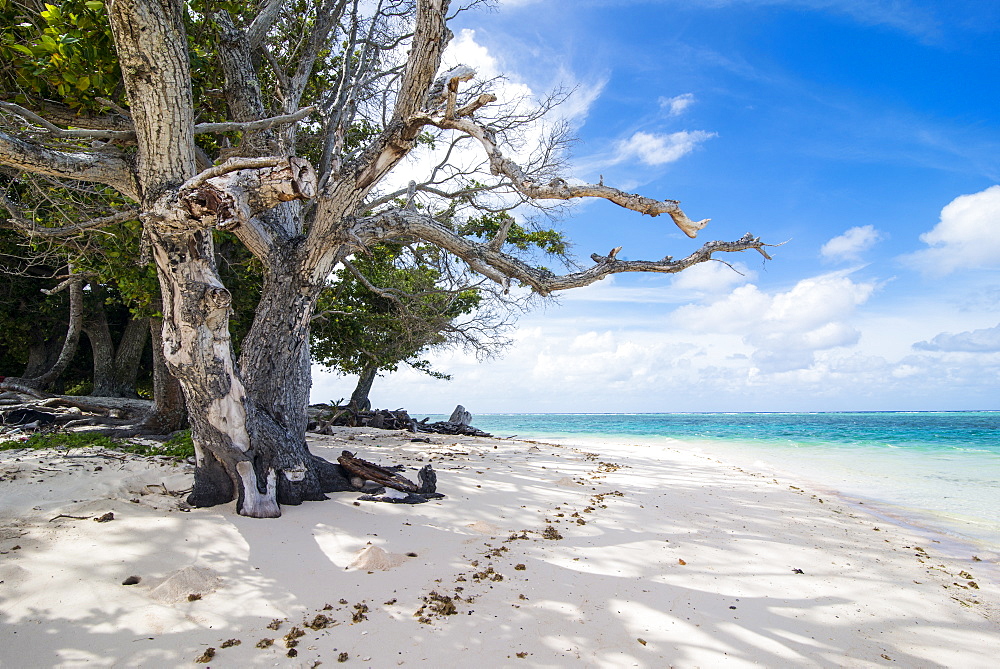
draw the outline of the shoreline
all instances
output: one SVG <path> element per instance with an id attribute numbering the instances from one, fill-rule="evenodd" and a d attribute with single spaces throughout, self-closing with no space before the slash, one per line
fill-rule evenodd
<path id="1" fill-rule="evenodd" d="M 0 452 L 0 635 L 0 664 L 15 666 L 192 666 L 212 648 L 211 667 L 312 666 L 315 661 L 370 667 L 458 665 L 476 661 L 487 666 L 883 666 L 887 665 L 989 667 L 1000 652 L 1000 583 L 983 562 L 956 562 L 906 528 L 898 527 L 795 479 L 784 479 L 668 447 L 639 451 L 628 446 L 424 435 L 431 443 L 411 442 L 412 434 L 341 427 L 334 436 L 309 438 L 315 452 L 331 458 L 344 447 L 383 464 L 434 465 L 445 499 L 412 506 L 358 502 L 354 493 L 283 509 L 283 518 L 268 522 L 235 516 L 231 505 L 181 512 L 171 491 L 182 490 L 191 473 L 133 456 L 114 458 L 83 454 Z M 68 518 L 109 513 L 116 517 L 106 524 Z M 143 577 L 138 586 L 121 585 L 130 574 Z"/>
<path id="2" fill-rule="evenodd" d="M 975 465 L 955 459 L 958 454 L 944 450 L 927 452 L 889 449 L 884 451 L 849 446 L 833 441 L 830 449 L 821 441 L 801 441 L 795 436 L 773 442 L 761 441 L 754 436 L 709 436 L 667 435 L 649 431 L 607 430 L 612 424 L 594 425 L 591 432 L 576 429 L 546 430 L 535 424 L 513 436 L 517 438 L 544 439 L 558 443 L 594 443 L 635 444 L 640 447 L 676 446 L 681 450 L 706 453 L 725 462 L 746 468 L 762 470 L 787 479 L 808 482 L 810 486 L 862 506 L 868 506 L 893 521 L 945 537 L 950 541 L 1000 555 L 1000 492 L 993 479 L 985 480 L 977 473 L 1000 464 L 995 455 Z M 695 414 L 664 413 L 660 414 L 628 414 L 639 416 L 674 416 Z M 571 414 L 578 416 L 627 416 L 623 414 Z M 499 432 L 501 428 L 485 420 L 487 430 Z M 861 412 L 810 412 L 814 414 L 855 414 Z M 930 412 L 904 412 L 926 414 L 967 413 L 934 411 Z M 768 412 L 768 415 L 802 415 L 788 412 Z M 744 415 L 732 412 L 711 412 L 712 415 Z M 745 415 L 758 416 L 764 412 L 753 412 Z M 518 414 L 494 414 L 505 416 L 522 416 Z M 874 415 L 893 412 L 866 412 Z"/>
<path id="3" fill-rule="evenodd" d="M 835 486 L 802 473 L 784 469 L 755 455 L 738 462 L 731 459 L 733 452 L 731 443 L 714 439 L 694 441 L 664 437 L 665 443 L 656 443 L 656 439 L 634 439 L 635 446 L 661 448 L 702 457 L 746 474 L 793 482 L 819 496 L 836 499 L 854 510 L 924 538 L 927 543 L 935 543 L 947 558 L 967 563 L 973 555 L 981 558 L 979 568 L 989 570 L 993 578 L 1000 583 L 1000 535 L 993 541 L 959 532 L 960 523 L 944 514 L 935 514 L 930 510 L 910 507 L 841 490 Z M 550 438 L 552 443 L 564 446 L 591 444 L 597 446 L 605 445 L 625 449 L 634 447 L 625 440 L 608 437 L 579 438 L 567 437 Z M 722 443 L 728 447 L 720 452 L 713 451 L 712 446 Z"/>

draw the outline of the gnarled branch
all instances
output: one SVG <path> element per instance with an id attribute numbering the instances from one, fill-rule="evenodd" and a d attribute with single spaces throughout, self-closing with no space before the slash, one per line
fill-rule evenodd
<path id="1" fill-rule="evenodd" d="M 455 108 L 458 82 L 470 80 L 474 74 L 470 67 L 460 66 L 447 72 L 435 82 L 428 106 L 439 105 L 446 95 L 446 109 L 415 114 L 406 121 L 408 125 L 419 127 L 433 125 L 439 128 L 459 131 L 478 140 L 486 152 L 492 174 L 507 178 L 518 192 L 527 198 L 535 200 L 567 200 L 586 197 L 606 199 L 624 208 L 653 216 L 668 214 L 674 222 L 688 237 L 695 238 L 710 220 L 693 221 L 683 211 L 676 200 L 657 200 L 606 186 L 602 183 L 572 185 L 561 179 L 553 179 L 547 184 L 540 184 L 529 178 L 520 167 L 500 150 L 493 130 L 474 121 L 471 117 L 472 112 L 493 101 L 491 96 L 485 94 L 456 112 Z"/>
<path id="2" fill-rule="evenodd" d="M 546 295 L 556 291 L 586 286 L 612 274 L 631 272 L 677 273 L 692 266 L 712 259 L 713 254 L 721 252 L 737 252 L 753 249 L 770 258 L 764 249 L 767 245 L 758 238 L 748 234 L 735 242 L 713 241 L 705 243 L 701 248 L 684 258 L 676 260 L 670 257 L 657 261 L 627 261 L 616 258 L 619 249 L 613 250 L 608 256 L 592 255 L 595 265 L 584 270 L 563 275 L 556 275 L 547 270 L 534 267 L 513 256 L 498 251 L 492 243 L 480 243 L 464 238 L 427 215 L 404 209 L 395 209 L 358 221 L 356 228 L 365 235 L 376 238 L 407 234 L 436 245 L 461 258 L 474 270 L 499 283 L 509 276 L 531 287 L 540 294 Z"/>
<path id="3" fill-rule="evenodd" d="M 79 181 L 97 182 L 111 186 L 126 196 L 137 199 L 137 186 L 129 165 L 123 155 L 115 151 L 102 151 L 98 153 L 59 151 L 0 132 L 0 164 L 27 172 Z"/>

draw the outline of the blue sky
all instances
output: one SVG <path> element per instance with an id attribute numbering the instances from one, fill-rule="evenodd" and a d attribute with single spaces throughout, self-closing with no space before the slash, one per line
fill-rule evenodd
<path id="1" fill-rule="evenodd" d="M 462 351 L 440 352 L 432 359 L 455 379 L 447 383 L 405 370 L 377 380 L 371 397 L 376 406 L 445 413 L 459 402 L 475 412 L 941 410 L 1000 408 L 1000 3 L 926 0 L 698 0 L 600 1 L 510 0 L 489 11 L 470 11 L 456 20 L 450 58 L 505 76 L 510 90 L 541 95 L 559 84 L 577 89 L 562 111 L 577 135 L 567 177 L 604 182 L 654 197 L 679 199 L 692 219 L 712 218 L 697 240 L 688 240 L 663 217 L 650 219 L 599 201 L 577 205 L 559 225 L 574 242 L 578 259 L 622 245 L 621 258 L 650 259 L 685 255 L 710 239 L 735 239 L 749 231 L 783 247 L 773 249 L 773 262 L 749 253 L 731 257 L 741 274 L 715 262 L 675 276 L 622 275 L 561 296 L 559 302 L 521 317 L 514 346 L 498 360 L 481 363 Z M 313 401 L 326 401 L 349 395 L 354 379 L 316 373 Z"/>

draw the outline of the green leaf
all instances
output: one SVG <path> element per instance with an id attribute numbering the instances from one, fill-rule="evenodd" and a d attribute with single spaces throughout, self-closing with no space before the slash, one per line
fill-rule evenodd
<path id="1" fill-rule="evenodd" d="M 104 3 L 94 0 L 88 0 L 85 4 L 88 8 L 94 11 L 101 11 L 104 7 Z"/>
<path id="2" fill-rule="evenodd" d="M 34 52 L 29 48 L 23 45 L 17 44 L 11 44 L 10 47 L 29 56 L 35 56 Z"/>

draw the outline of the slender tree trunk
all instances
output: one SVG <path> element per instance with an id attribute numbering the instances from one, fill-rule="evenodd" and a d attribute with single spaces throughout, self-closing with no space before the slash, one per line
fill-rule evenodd
<path id="1" fill-rule="evenodd" d="M 87 336 L 91 348 L 93 363 L 93 381 L 91 395 L 99 397 L 115 397 L 113 376 L 114 372 L 114 358 L 115 350 L 109 325 L 103 303 L 99 303 L 90 305 L 87 316 L 83 325 L 83 331 Z"/>
<path id="2" fill-rule="evenodd" d="M 358 382 L 350 400 L 357 410 L 369 410 L 371 406 L 369 395 L 378 370 L 376 365 L 369 365 L 362 370 Z"/>
<path id="3" fill-rule="evenodd" d="M 115 353 L 112 382 L 112 389 L 116 397 L 137 397 L 136 388 L 137 377 L 141 367 L 143 354 L 150 334 L 149 318 L 129 318 Z"/>
<path id="4" fill-rule="evenodd" d="M 20 378 L 27 379 L 39 376 L 52 367 L 58 357 L 61 346 L 61 339 L 48 339 L 42 331 L 33 333 L 34 339 L 29 345 L 27 362 L 23 373 Z"/>
<path id="5" fill-rule="evenodd" d="M 159 434 L 166 434 L 189 427 L 185 402 L 181 385 L 171 374 L 164 360 L 162 334 L 162 319 L 156 318 L 145 319 L 152 342 L 153 360 L 153 387 L 154 405 L 152 411 L 144 418 L 143 426 Z"/>
<path id="6" fill-rule="evenodd" d="M 66 335 L 60 352 L 55 362 L 45 371 L 34 376 L 10 380 L 32 388 L 43 389 L 55 383 L 69 365 L 76 352 L 82 330 L 83 318 L 83 292 L 82 279 L 68 279 L 68 285 L 64 284 L 68 288 L 69 294 L 69 321 Z M 32 362 L 29 357 L 29 369 Z"/>

